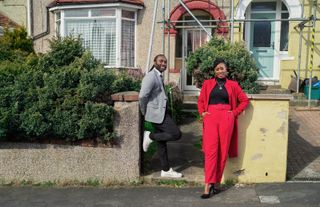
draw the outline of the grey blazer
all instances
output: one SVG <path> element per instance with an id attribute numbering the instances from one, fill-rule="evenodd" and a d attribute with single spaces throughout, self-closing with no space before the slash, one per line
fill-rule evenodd
<path id="1" fill-rule="evenodd" d="M 166 110 L 167 101 L 167 97 L 163 85 L 161 78 L 155 68 L 153 70 L 146 74 L 142 81 L 141 89 L 139 95 L 139 100 L 140 108 L 142 113 L 145 117 L 145 120 L 153 123 L 157 123 L 159 124 L 163 122 Z"/>

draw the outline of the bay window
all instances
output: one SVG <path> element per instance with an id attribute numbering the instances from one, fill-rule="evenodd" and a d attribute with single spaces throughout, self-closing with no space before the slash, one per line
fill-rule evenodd
<path id="1" fill-rule="evenodd" d="M 73 9 L 63 10 L 56 12 L 56 31 L 61 37 L 70 35 L 75 36 L 80 36 L 84 47 L 91 51 L 94 57 L 99 60 L 108 67 L 135 67 L 135 42 L 136 12 L 120 8 L 94 8 L 90 9 Z"/>

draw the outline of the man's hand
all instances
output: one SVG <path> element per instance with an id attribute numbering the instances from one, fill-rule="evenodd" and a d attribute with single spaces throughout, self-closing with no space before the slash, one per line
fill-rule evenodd
<path id="1" fill-rule="evenodd" d="M 203 118 L 204 116 L 211 113 L 208 112 L 203 112 L 202 115 Z"/>

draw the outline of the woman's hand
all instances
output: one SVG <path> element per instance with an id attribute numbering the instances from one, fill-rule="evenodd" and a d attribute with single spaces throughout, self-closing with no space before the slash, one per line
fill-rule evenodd
<path id="1" fill-rule="evenodd" d="M 228 111 L 228 113 L 232 113 L 233 117 L 234 115 L 233 111 Z"/>
<path id="2" fill-rule="evenodd" d="M 203 112 L 202 115 L 203 118 L 204 116 L 211 113 L 208 112 Z"/>

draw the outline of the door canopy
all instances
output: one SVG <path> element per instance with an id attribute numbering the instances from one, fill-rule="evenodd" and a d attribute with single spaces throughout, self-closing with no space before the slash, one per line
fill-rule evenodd
<path id="1" fill-rule="evenodd" d="M 289 13 L 289 19 L 297 18 L 301 18 L 302 16 L 302 8 L 301 4 L 299 0 L 283 0 L 283 3 L 287 6 Z M 246 10 L 249 5 L 253 0 L 240 0 L 238 5 L 237 8 L 235 19 L 244 20 L 245 18 L 245 14 Z"/>
<path id="2" fill-rule="evenodd" d="M 226 18 L 223 11 L 217 6 L 211 2 L 207 0 L 184 0 L 184 2 L 189 9 L 190 10 L 200 10 L 204 11 L 208 13 L 212 16 L 213 19 L 218 20 L 225 20 Z M 174 8 L 171 13 L 170 18 L 171 21 L 176 21 L 180 20 L 183 15 L 187 13 L 186 9 L 180 4 Z M 228 33 L 227 22 L 217 22 L 217 26 L 222 26 L 217 28 L 216 32 L 223 35 L 223 34 Z M 170 33 L 176 33 L 175 29 L 171 29 Z M 175 24 L 177 23 L 173 22 L 173 26 L 177 25 Z"/>

